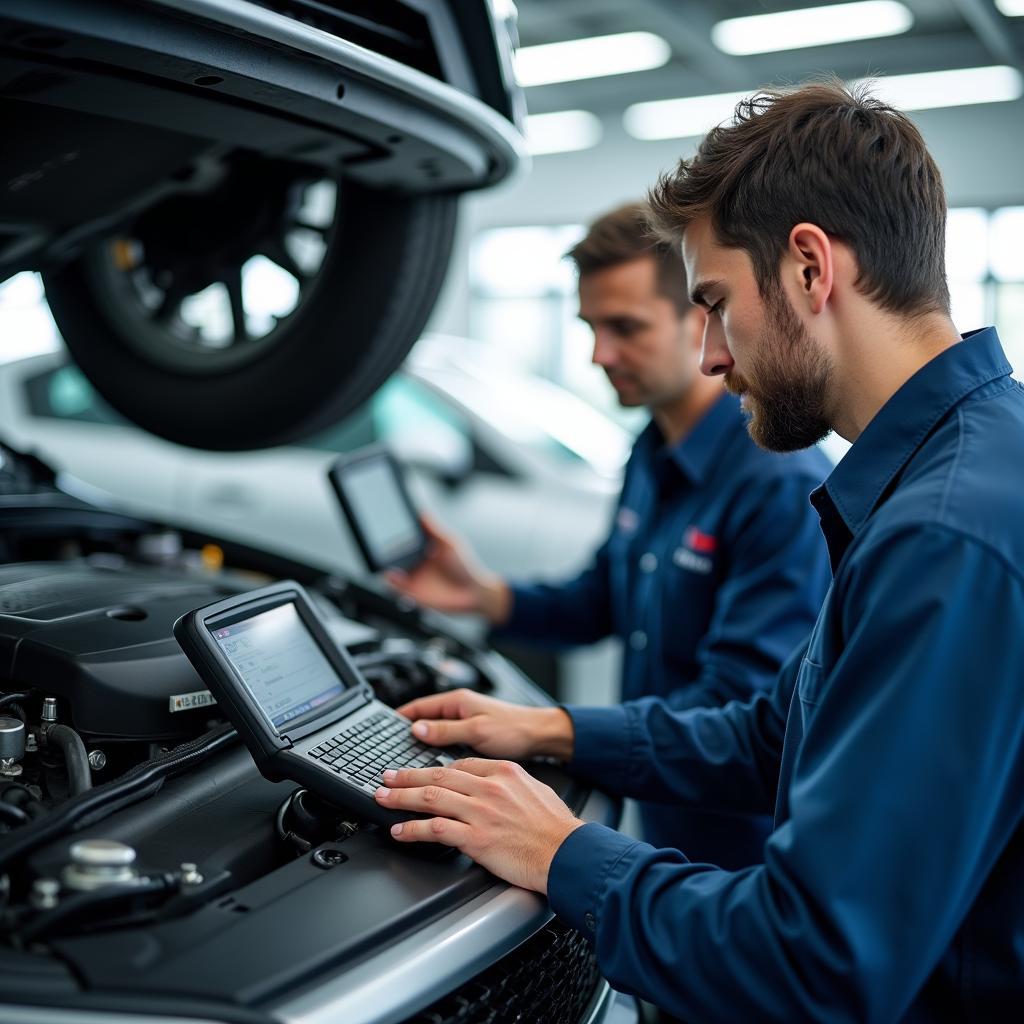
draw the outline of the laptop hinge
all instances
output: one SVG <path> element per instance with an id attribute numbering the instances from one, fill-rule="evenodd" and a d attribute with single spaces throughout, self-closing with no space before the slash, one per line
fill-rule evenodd
<path id="1" fill-rule="evenodd" d="M 352 691 L 351 695 L 341 702 L 335 710 L 335 714 L 329 718 L 305 723 L 297 733 L 293 734 L 281 733 L 279 738 L 290 745 L 332 724 L 342 718 L 352 713 L 352 711 L 369 703 L 374 699 L 374 694 L 369 684 L 365 683 Z"/>

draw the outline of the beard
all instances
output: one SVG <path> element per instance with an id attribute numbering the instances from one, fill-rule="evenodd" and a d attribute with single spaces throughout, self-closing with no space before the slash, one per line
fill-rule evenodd
<path id="1" fill-rule="evenodd" d="M 797 317 L 780 286 L 776 285 L 766 297 L 765 308 L 766 317 L 746 377 L 732 372 L 726 373 L 725 386 L 733 394 L 742 395 L 744 408 L 748 415 L 748 432 L 757 445 L 770 451 L 785 452 L 807 448 L 823 439 L 832 429 L 827 406 L 833 375 L 832 363 Z"/>

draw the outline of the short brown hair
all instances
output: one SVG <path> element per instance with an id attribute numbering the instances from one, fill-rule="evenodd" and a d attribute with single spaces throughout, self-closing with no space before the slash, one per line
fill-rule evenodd
<path id="1" fill-rule="evenodd" d="M 674 172 L 663 175 L 649 193 L 652 226 L 663 236 L 678 241 L 690 222 L 709 215 L 717 240 L 726 246 L 744 249 L 750 256 L 762 295 L 777 282 L 780 264 L 793 225 L 807 220 L 853 249 L 859 268 L 858 289 L 886 310 L 911 315 L 950 310 L 944 262 L 946 202 L 940 173 L 915 125 L 902 113 L 870 95 L 866 87 L 851 88 L 831 77 L 790 90 L 765 89 L 737 104 L 734 121 L 710 130 L 692 160 L 681 160 Z"/>
<path id="2" fill-rule="evenodd" d="M 581 276 L 644 257 L 655 259 L 659 293 L 674 303 L 680 316 L 690 308 L 685 268 L 678 245 L 661 239 L 653 232 L 650 222 L 650 211 L 645 203 L 638 202 L 624 205 L 602 216 L 591 224 L 585 237 L 565 255 L 574 261 Z"/>

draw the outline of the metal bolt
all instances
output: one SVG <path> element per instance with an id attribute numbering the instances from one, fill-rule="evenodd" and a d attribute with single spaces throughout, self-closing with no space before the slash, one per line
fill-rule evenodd
<path id="1" fill-rule="evenodd" d="M 38 878 L 33 884 L 30 896 L 32 905 L 41 910 L 51 909 L 57 906 L 60 890 L 60 882 L 54 878 Z"/>
<path id="2" fill-rule="evenodd" d="M 45 697 L 43 703 L 41 717 L 43 722 L 50 723 L 55 723 L 57 720 L 57 699 L 53 697 Z"/>
<path id="3" fill-rule="evenodd" d="M 107 763 L 107 758 L 104 752 L 99 749 L 94 749 L 88 753 L 88 761 L 93 771 L 99 771 L 105 768 Z"/>
<path id="4" fill-rule="evenodd" d="M 311 858 L 313 864 L 320 868 L 327 869 L 334 867 L 346 862 L 348 859 L 347 855 L 340 850 L 329 848 L 321 848 L 313 851 Z"/>
<path id="5" fill-rule="evenodd" d="M 35 733 L 31 732 L 26 736 L 26 752 L 33 753 L 38 750 L 38 742 Z"/>
<path id="6" fill-rule="evenodd" d="M 199 872 L 196 863 L 185 862 L 180 865 L 182 884 L 192 886 L 201 884 L 204 879 L 203 875 Z"/>

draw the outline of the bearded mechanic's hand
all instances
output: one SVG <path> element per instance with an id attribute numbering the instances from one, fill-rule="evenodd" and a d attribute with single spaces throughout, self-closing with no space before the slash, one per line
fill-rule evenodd
<path id="1" fill-rule="evenodd" d="M 398 841 L 423 841 L 452 845 L 506 881 L 544 893 L 551 861 L 567 835 L 584 823 L 576 819 L 553 790 L 529 776 L 523 768 L 511 762 L 468 758 L 443 768 L 407 769 L 386 772 L 377 802 L 390 809 L 426 812 L 435 817 L 409 821 L 391 831 Z M 573 751 L 572 719 L 559 708 L 533 708 L 510 704 L 465 689 L 418 699 L 397 710 L 414 721 L 413 734 L 431 745 L 467 744 L 492 757 L 517 758 L 548 754 L 568 761 Z"/>
<path id="2" fill-rule="evenodd" d="M 566 712 L 556 707 L 526 707 L 501 701 L 469 690 L 462 689 L 415 700 L 399 708 L 399 713 L 414 721 L 412 732 L 423 742 L 436 746 L 465 744 L 490 757 L 516 759 L 545 755 L 567 760 L 572 757 L 573 741 L 572 721 Z"/>
<path id="3" fill-rule="evenodd" d="M 409 821 L 393 826 L 390 833 L 400 842 L 433 842 L 455 847 L 499 877 L 515 885 L 546 894 L 550 864 L 565 838 L 582 824 L 551 788 L 530 777 L 520 765 L 507 761 L 467 758 L 443 768 L 403 769 L 385 771 L 382 786 L 376 793 L 377 803 L 391 810 L 424 812 L 434 817 Z"/>

